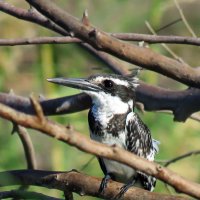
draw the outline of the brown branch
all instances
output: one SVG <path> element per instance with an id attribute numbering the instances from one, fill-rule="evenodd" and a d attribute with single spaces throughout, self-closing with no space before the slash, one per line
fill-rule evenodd
<path id="1" fill-rule="evenodd" d="M 184 65 L 167 58 L 158 54 L 155 54 L 149 50 L 144 50 L 147 54 L 142 55 L 143 49 L 132 45 L 128 45 L 131 49 L 127 49 L 127 55 L 129 55 L 128 51 L 129 52 L 131 52 L 135 55 L 132 55 L 133 59 L 133 63 L 136 64 L 143 66 L 147 65 L 146 68 L 156 67 L 158 70 L 156 69 L 155 71 L 162 73 L 173 78 L 171 75 L 170 71 L 176 76 L 178 76 L 178 80 L 180 79 L 184 79 L 182 82 L 185 82 L 185 78 L 186 78 L 186 83 L 190 78 L 193 83 L 189 84 L 192 86 L 195 80 L 195 86 L 199 87 L 198 86 L 198 74 L 195 70 L 191 69 Z M 16 8 L 6 3 L 6 5 L 4 2 L 0 2 L 0 10 L 24 20 L 27 20 L 41 25 L 64 35 L 68 35 L 68 33 L 63 31 L 57 30 L 54 25 L 53 27 L 48 24 L 50 23 L 45 23 L 45 21 L 49 21 L 46 19 L 44 20 L 43 16 L 38 15 L 38 13 L 34 13 L 34 15 L 31 15 L 31 13 L 23 9 Z M 119 43 L 124 45 L 120 46 L 122 47 L 126 46 L 126 44 L 128 43 Z M 121 53 L 125 52 L 123 48 L 118 49 L 122 52 Z M 139 59 L 134 61 L 134 58 L 138 56 L 139 54 Z M 169 70 L 165 69 L 165 68 L 169 66 L 172 66 Z M 152 59 L 153 54 L 155 56 L 156 60 Z M 186 76 L 189 72 L 191 77 Z M 123 58 L 125 55 L 124 56 L 120 55 L 119 57 Z M 165 62 L 161 61 L 163 58 Z M 160 60 L 161 62 L 160 63 L 158 59 L 162 59 Z M 156 61 L 153 63 L 152 65 L 152 61 Z M 130 50 L 134 50 L 135 51 L 130 51 Z M 115 42 L 118 40 L 114 40 Z M 110 44 L 107 46 L 111 46 Z M 141 58 L 140 56 L 142 56 L 142 60 Z M 88 28 L 91 27 L 87 26 Z M 149 51 L 151 52 L 146 52 Z M 137 55 L 134 54 L 136 53 Z M 162 66 L 159 65 L 161 64 Z"/>
<path id="2" fill-rule="evenodd" d="M 61 44 L 74 43 L 78 43 L 82 42 L 80 40 L 76 38 L 72 38 L 68 36 L 66 37 L 43 37 L 31 38 L 13 39 L 0 39 L 0 46 L 9 46 L 24 45 L 47 44 Z"/>
<path id="3" fill-rule="evenodd" d="M 139 65 L 147 69 L 152 70 L 191 86 L 200 87 L 200 74 L 199 70 L 195 70 L 186 64 L 181 63 L 175 60 L 159 54 L 154 52 L 151 50 L 146 48 L 142 48 L 119 40 L 110 36 L 104 32 L 98 30 L 93 26 L 87 26 L 55 5 L 55 4 L 46 0 L 26 0 L 40 12 L 60 26 L 67 31 L 70 31 L 76 37 L 88 43 L 94 47 L 100 50 L 111 54 L 121 59 L 129 62 L 133 64 Z"/>
<path id="4" fill-rule="evenodd" d="M 196 38 L 190 37 L 179 36 L 173 35 L 174 36 L 164 35 L 151 35 L 147 34 L 131 33 L 111 33 L 112 36 L 122 40 L 131 41 L 143 41 L 152 44 L 157 43 L 161 43 L 178 44 L 185 44 L 199 46 L 200 44 L 200 38 Z"/>
<path id="5" fill-rule="evenodd" d="M 200 38 L 185 37 L 181 36 L 177 36 L 173 35 L 173 36 L 168 35 L 164 36 L 144 34 L 134 33 L 110 33 L 110 35 L 116 38 L 127 41 L 143 41 L 151 44 L 158 43 L 180 44 L 199 46 L 200 46 Z M 75 43 L 79 43 L 83 42 L 80 39 L 74 38 L 67 36 L 66 37 L 60 36 L 54 37 L 56 36 L 52 37 L 45 37 L 27 38 L 23 38 L 17 39 L 19 38 L 13 39 L 0 39 L 0 46 L 9 46 L 24 45 L 45 44 L 62 44 Z"/>
<path id="6" fill-rule="evenodd" d="M 9 3 L 0 1 L 0 11 L 2 11 L 19 19 L 20 19 L 32 22 L 40 25 L 44 27 L 49 29 L 66 36 L 67 35 L 68 35 L 66 31 L 65 31 L 60 27 L 56 25 L 56 24 L 49 20 L 45 17 L 43 16 L 39 13 L 33 10 L 34 9 L 27 10 L 15 7 L 10 4 Z"/>
<path id="7" fill-rule="evenodd" d="M 187 37 L 179 36 L 174 36 L 158 35 L 156 36 L 147 34 L 129 33 L 110 33 L 111 35 L 112 36 L 122 40 L 131 41 L 144 41 L 148 43 L 163 43 L 182 44 L 186 44 L 199 46 L 200 44 L 200 38 Z M 63 30 L 62 29 L 46 19 L 46 18 L 39 15 L 39 13 L 32 13 L 33 11 L 29 12 L 25 9 L 17 8 L 11 5 L 6 2 L 0 2 L 0 10 L 6 13 L 16 17 L 20 19 L 28 21 L 33 22 L 61 34 L 62 35 L 67 35 L 67 32 Z M 67 43 L 71 41 L 71 39 L 60 37 L 55 37 L 50 39 L 50 37 L 42 37 L 38 38 L 39 42 L 33 40 L 35 39 L 20 39 L 16 41 L 16 39 L 12 40 L 1 40 L 0 44 L 3 45 L 15 45 L 21 45 L 25 43 L 34 44 L 36 44 L 41 43 L 39 44 L 48 43 Z M 78 42 L 78 39 L 73 38 L 74 42 Z M 16 42 L 18 43 L 20 44 L 16 44 Z"/>
<path id="8" fill-rule="evenodd" d="M 40 131 L 52 137 L 76 147 L 81 150 L 98 156 L 103 157 L 117 161 L 125 164 L 135 169 L 156 177 L 161 180 L 167 183 L 176 189 L 177 191 L 182 192 L 197 198 L 200 198 L 200 185 L 196 183 L 190 181 L 180 176 L 168 169 L 163 167 L 158 164 L 148 161 L 120 148 L 116 146 L 112 147 L 90 140 L 81 134 L 70 129 L 67 129 L 63 126 L 54 122 L 50 121 L 46 119 L 42 124 L 38 117 L 34 116 L 27 115 L 16 111 L 0 103 L 0 116 L 23 126 L 32 128 Z"/>
<path id="9" fill-rule="evenodd" d="M 101 179 L 93 177 L 83 174 L 79 172 L 72 171 L 68 172 L 59 172 L 32 170 L 15 170 L 17 171 L 0 172 L 0 186 L 9 186 L 17 184 L 28 185 L 33 185 L 57 189 L 62 191 L 69 190 L 77 193 L 82 196 L 93 196 L 105 199 L 111 199 L 117 195 L 119 191 L 123 184 L 113 181 L 109 181 L 108 185 L 104 192 L 100 194 L 98 192 L 101 181 Z M 159 199 L 165 200 L 174 199 L 181 200 L 181 199 L 185 200 L 188 198 L 178 196 L 161 194 L 152 192 L 146 191 L 140 188 L 132 187 L 124 194 L 123 200 L 136 200 L 140 199 L 147 200 L 151 199 L 152 200 L 161 200 Z"/>

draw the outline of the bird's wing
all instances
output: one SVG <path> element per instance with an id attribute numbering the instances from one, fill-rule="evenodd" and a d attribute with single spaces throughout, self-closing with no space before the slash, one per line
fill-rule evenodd
<path id="1" fill-rule="evenodd" d="M 150 131 L 148 128 L 142 121 L 136 113 L 131 113 L 127 116 L 126 127 L 126 144 L 127 150 L 134 153 L 139 156 L 147 159 L 148 160 L 153 161 L 156 153 L 158 152 L 158 146 L 159 142 L 153 139 L 152 139 Z M 153 177 L 145 174 L 139 171 L 137 173 L 137 177 L 138 181 L 140 181 L 144 188 L 144 189 L 152 191 L 154 188 L 156 183 L 156 179 Z"/>
<path id="2" fill-rule="evenodd" d="M 126 149 L 129 151 L 134 153 L 139 156 L 147 159 L 153 161 L 154 159 L 155 154 L 158 152 L 158 144 L 159 142 L 153 139 L 152 139 L 150 131 L 148 128 L 139 117 L 136 113 L 129 113 L 127 117 L 126 124 Z"/>

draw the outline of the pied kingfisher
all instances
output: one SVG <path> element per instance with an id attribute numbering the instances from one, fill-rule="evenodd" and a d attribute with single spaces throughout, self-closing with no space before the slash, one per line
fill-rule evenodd
<path id="1" fill-rule="evenodd" d="M 93 75 L 86 79 L 72 79 L 59 78 L 47 79 L 51 82 L 70 87 L 80 89 L 91 97 L 92 101 L 92 107 L 91 107 L 88 115 L 88 119 L 90 130 L 90 137 L 94 140 L 109 145 L 117 145 L 122 148 L 137 155 L 150 161 L 153 161 L 155 155 L 158 151 L 158 146 L 159 142 L 151 138 L 151 134 L 148 128 L 134 111 L 135 103 L 135 90 L 138 85 L 138 80 L 136 76 L 106 75 Z M 145 189 L 151 191 L 154 189 L 156 182 L 155 178 L 118 162 L 99 157 L 98 159 L 101 167 L 105 175 L 100 186 L 99 192 L 102 192 L 106 186 L 109 179 L 115 180 L 125 184 L 121 189 L 121 196 L 130 187 L 134 185 Z"/>

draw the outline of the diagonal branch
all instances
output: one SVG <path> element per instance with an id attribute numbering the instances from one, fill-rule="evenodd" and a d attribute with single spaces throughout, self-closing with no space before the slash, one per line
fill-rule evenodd
<path id="1" fill-rule="evenodd" d="M 89 176 L 76 171 L 62 172 L 45 171 L 37 170 L 14 170 L 16 171 L 0 172 L 0 186 L 11 186 L 17 184 L 24 185 L 33 185 L 57 189 L 63 191 L 67 189 L 77 193 L 82 196 L 94 196 L 105 199 L 111 199 L 118 194 L 119 191 L 123 184 L 113 181 L 109 181 L 107 188 L 101 194 L 98 192 L 100 183 L 101 183 L 101 179 Z M 186 200 L 187 198 L 178 196 L 161 194 L 152 192 L 146 191 L 140 188 L 132 187 L 124 194 L 123 200 L 136 200 L 140 199 L 147 200 L 151 199 L 154 200 Z"/>
<path id="2" fill-rule="evenodd" d="M 88 42 L 98 49 L 103 50 L 129 62 L 136 64 L 165 75 L 181 82 L 192 86 L 199 87 L 199 82 L 200 82 L 198 70 L 192 69 L 188 65 L 180 63 L 174 60 L 158 54 L 148 49 L 138 47 L 115 39 L 111 37 L 107 34 L 99 31 L 93 32 L 97 30 L 90 26 L 86 26 L 69 15 L 66 12 L 54 9 L 56 10 L 52 11 L 60 15 L 60 19 L 55 23 L 64 23 L 63 27 L 69 29 L 67 25 L 77 25 L 77 35 L 79 30 L 83 28 L 83 31 L 81 32 L 80 38 L 85 37 L 84 41 Z M 41 25 L 64 35 L 68 35 L 68 33 L 56 25 L 49 25 L 49 21 L 43 16 L 36 13 L 33 14 L 23 9 L 16 8 L 4 2 L 0 2 L 0 10 L 8 13 L 21 19 L 30 21 Z M 94 33 L 96 38 L 91 37 L 90 33 Z M 47 7 L 52 6 L 48 0 Z M 47 9 L 44 9 L 44 12 L 47 12 Z M 39 4 L 44 3 L 42 0 Z M 56 18 L 59 16 L 53 16 Z M 76 22 L 74 24 L 70 22 Z M 74 30 L 72 30 L 73 34 L 74 34 Z M 111 49 L 112 45 L 114 47 Z"/>
<path id="3" fill-rule="evenodd" d="M 168 169 L 161 166 L 161 165 L 148 161 L 133 154 L 116 146 L 110 147 L 106 145 L 93 141 L 87 138 L 81 134 L 65 127 L 61 125 L 46 119 L 46 117 L 42 122 L 38 117 L 29 115 L 15 111 L 15 110 L 4 105 L 0 103 L 0 116 L 4 118 L 14 122 L 20 125 L 38 130 L 44 133 L 61 141 L 69 144 L 76 147 L 81 150 L 98 156 L 103 157 L 123 163 L 135 169 L 150 175 L 154 176 L 159 179 L 167 183 L 176 189 L 177 191 L 185 193 L 192 196 L 196 198 L 200 198 L 200 185 L 191 181 L 189 181 Z"/>
<path id="4" fill-rule="evenodd" d="M 195 70 L 186 64 L 156 53 L 149 49 L 139 47 L 119 40 L 102 31 L 99 30 L 93 26 L 84 25 L 83 23 L 72 16 L 58 7 L 52 2 L 45 0 L 27 0 L 30 4 L 36 8 L 37 10 L 60 26 L 67 31 L 71 32 L 76 37 L 88 43 L 97 49 L 111 54 L 121 59 L 126 61 L 143 67 L 150 70 L 155 71 L 169 77 L 186 84 L 192 86 L 196 87 L 200 87 L 200 74 L 199 70 Z"/>
<path id="5" fill-rule="evenodd" d="M 2 11 L 15 17 L 19 19 L 20 19 L 32 22 L 40 25 L 54 31 L 63 35 L 67 35 L 66 31 L 65 31 L 60 27 L 56 25 L 56 24 L 49 20 L 45 17 L 43 16 L 39 13 L 33 10 L 32 9 L 28 11 L 24 9 L 20 8 L 17 8 L 13 6 L 6 2 L 0 1 L 0 11 Z"/>

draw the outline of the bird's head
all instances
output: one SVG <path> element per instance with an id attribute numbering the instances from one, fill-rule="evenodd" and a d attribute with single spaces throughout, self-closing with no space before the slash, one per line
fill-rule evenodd
<path id="1" fill-rule="evenodd" d="M 60 78 L 46 79 L 50 82 L 74 88 L 79 89 L 88 94 L 92 99 L 94 105 L 99 106 L 116 107 L 114 108 L 118 110 L 122 105 L 127 106 L 132 109 L 134 105 L 135 99 L 135 88 L 136 88 L 138 84 L 138 80 L 135 76 L 133 77 L 124 76 L 118 75 L 94 75 L 87 78 L 78 78 L 80 79 L 73 78 Z"/>

